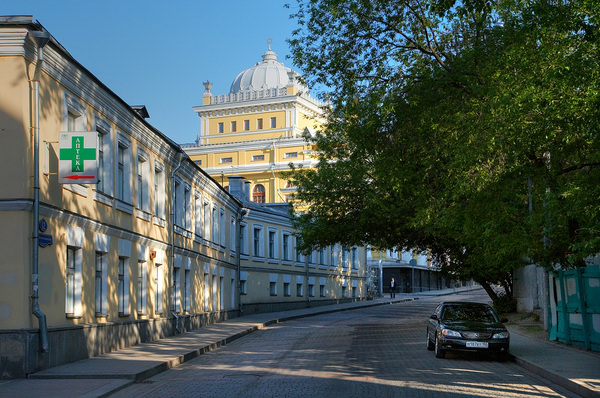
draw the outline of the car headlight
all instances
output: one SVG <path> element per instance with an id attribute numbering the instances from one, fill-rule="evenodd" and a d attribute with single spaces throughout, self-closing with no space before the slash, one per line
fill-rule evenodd
<path id="1" fill-rule="evenodd" d="M 509 337 L 509 333 L 507 332 L 499 332 L 501 333 L 496 333 L 491 337 L 494 339 L 508 339 Z"/>
<path id="2" fill-rule="evenodd" d="M 449 329 L 442 329 L 441 331 L 442 335 L 449 337 L 462 337 L 460 333 Z"/>

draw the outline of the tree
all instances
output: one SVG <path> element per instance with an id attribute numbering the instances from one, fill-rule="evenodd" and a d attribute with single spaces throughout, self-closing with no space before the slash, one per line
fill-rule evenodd
<path id="1" fill-rule="evenodd" d="M 599 4 L 590 0 L 558 1 L 415 1 L 366 1 L 300 0 L 295 16 L 301 27 L 290 42 L 295 62 L 305 70 L 308 81 L 329 86 L 332 106 L 327 126 L 315 139 L 321 160 L 315 170 L 293 170 L 292 175 L 299 189 L 296 199 L 311 206 L 296 218 L 306 248 L 338 242 L 349 244 L 369 244 L 381 248 L 394 247 L 430 249 L 438 263 L 451 274 L 477 279 L 493 297 L 492 284 L 501 283 L 508 295 L 512 295 L 512 271 L 526 262 L 537 261 L 547 265 L 572 266 L 600 250 L 600 207 L 597 200 L 600 194 L 599 89 Z"/>

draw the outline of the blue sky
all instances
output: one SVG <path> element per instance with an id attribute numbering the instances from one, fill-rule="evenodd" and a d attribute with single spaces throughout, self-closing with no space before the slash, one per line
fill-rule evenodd
<path id="1" fill-rule="evenodd" d="M 271 49 L 277 53 L 279 61 L 297 70 L 287 57 L 290 53 L 286 41 L 297 26 L 296 21 L 289 18 L 294 9 L 295 0 L 104 0 L 1 0 L 0 15 L 32 15 L 69 51 L 72 56 L 126 102 L 132 105 L 146 105 L 151 116 L 147 121 L 178 143 L 193 143 L 199 131 L 199 119 L 192 107 L 201 104 L 204 80 L 213 82 L 212 94 L 226 94 L 237 74 L 261 60 L 261 56 L 267 49 L 267 39 L 272 38 Z M 284 8 L 285 3 L 290 3 L 292 8 Z"/>

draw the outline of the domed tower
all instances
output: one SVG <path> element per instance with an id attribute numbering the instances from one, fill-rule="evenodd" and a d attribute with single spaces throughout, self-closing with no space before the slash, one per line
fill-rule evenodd
<path id="1" fill-rule="evenodd" d="M 307 87 L 300 82 L 298 73 L 278 61 L 277 54 L 271 50 L 270 39 L 268 50 L 262 55 L 262 59 L 253 66 L 242 71 L 234 78 L 228 94 L 214 95 L 211 91 L 213 84 L 209 81 L 205 81 L 202 105 L 193 108 L 200 118 L 200 131 L 195 143 L 181 145 L 190 157 L 210 175 L 222 185 L 227 186 L 228 176 L 241 175 L 250 181 L 250 199 L 260 203 L 285 202 L 294 189 L 287 181 L 280 178 L 280 173 L 289 169 L 289 162 L 301 167 L 313 167 L 312 150 L 304 138 L 306 134 L 313 134 L 323 122 L 323 104 L 311 96 Z"/>
<path id="2" fill-rule="evenodd" d="M 304 90 L 308 93 L 307 87 L 300 86 L 295 78 L 298 74 L 290 68 L 277 60 L 277 54 L 271 50 L 270 45 L 269 48 L 262 56 L 262 62 L 258 62 L 254 66 L 239 73 L 232 83 L 230 90 L 230 94 L 236 94 L 242 92 L 248 92 L 275 89 L 273 90 L 287 89 L 287 87 L 293 87 L 299 90 Z"/>

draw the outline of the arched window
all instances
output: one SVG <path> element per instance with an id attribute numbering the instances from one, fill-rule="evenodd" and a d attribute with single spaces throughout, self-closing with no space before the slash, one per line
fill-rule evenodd
<path id="1" fill-rule="evenodd" d="M 263 185 L 261 184 L 257 184 L 253 189 L 253 201 L 259 203 L 264 203 L 265 201 L 265 189 Z"/>

